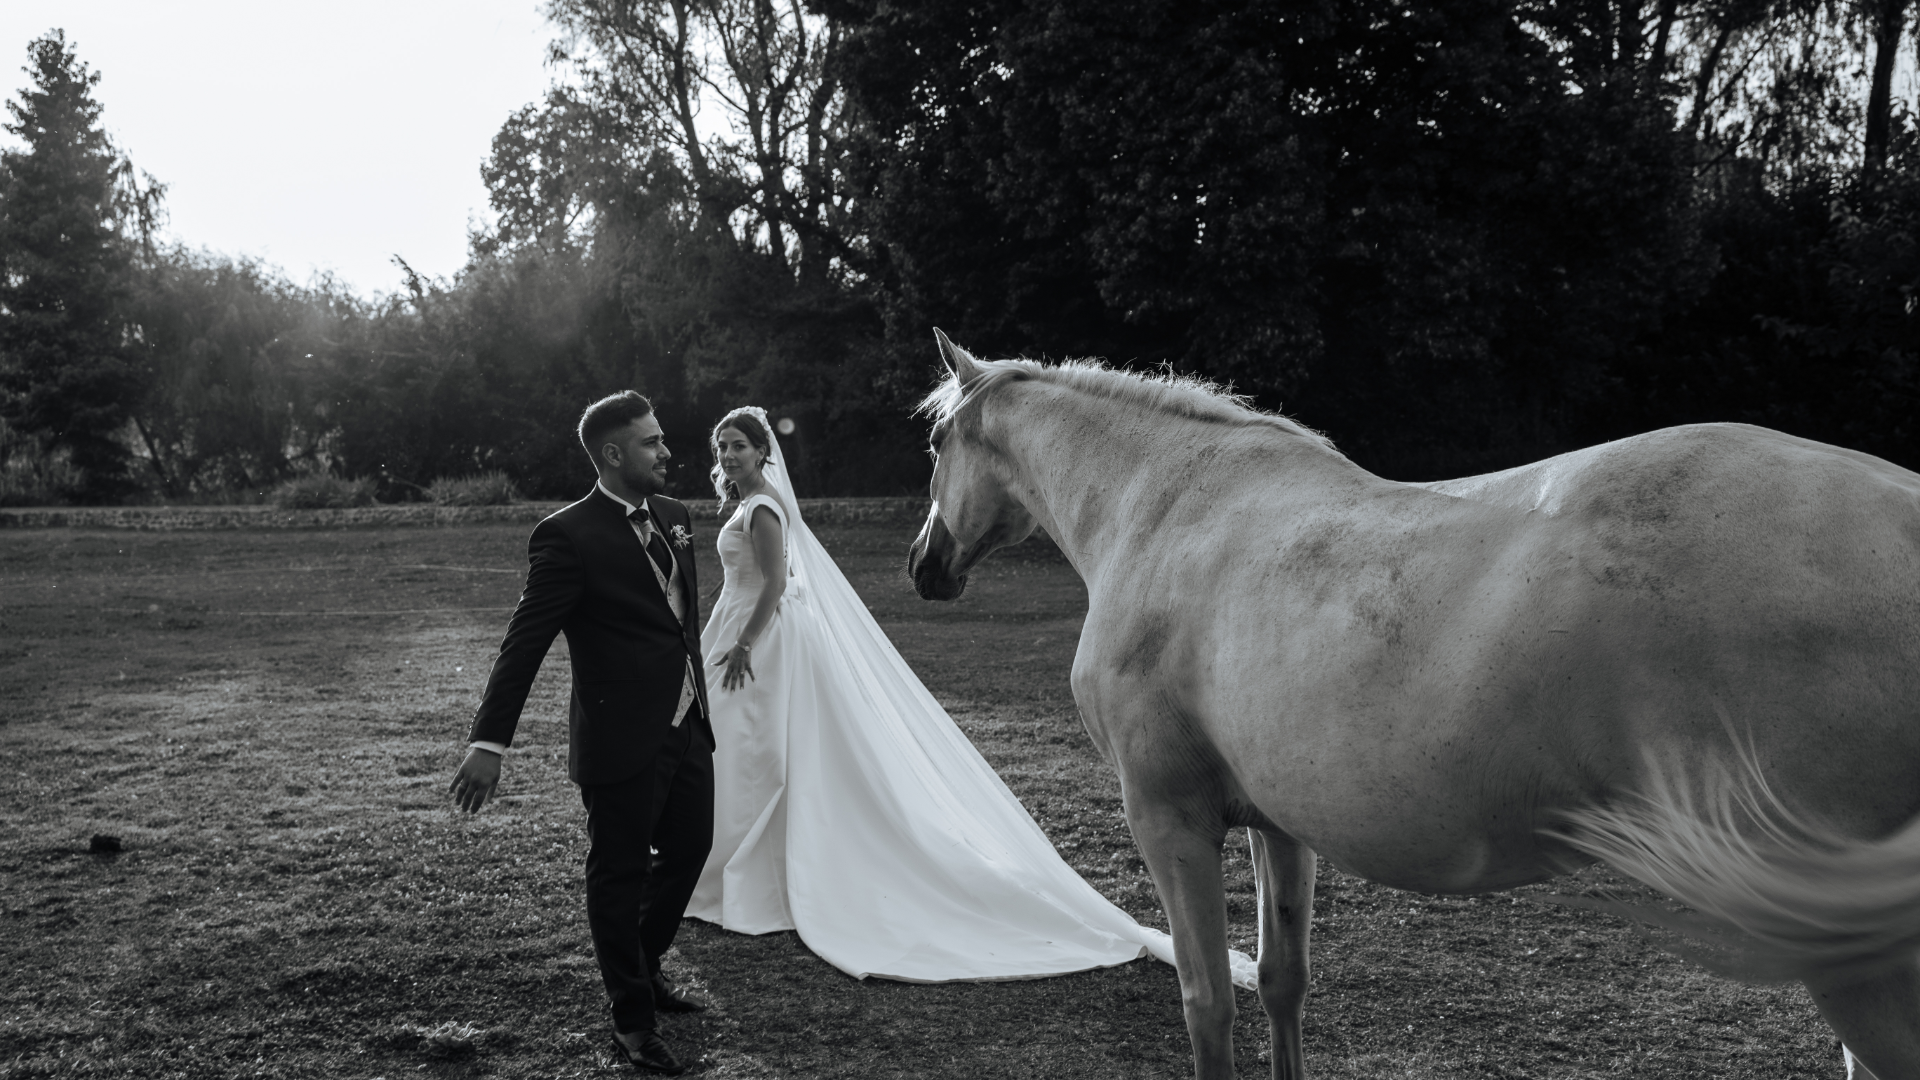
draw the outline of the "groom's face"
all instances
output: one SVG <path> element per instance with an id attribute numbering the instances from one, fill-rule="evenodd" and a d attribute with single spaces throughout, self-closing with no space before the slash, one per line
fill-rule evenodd
<path id="1" fill-rule="evenodd" d="M 667 484 L 667 469 L 671 454 L 664 441 L 664 435 L 656 416 L 650 413 L 609 434 L 605 441 L 618 451 L 612 454 L 603 448 L 603 455 L 611 459 L 611 469 L 628 488 L 642 496 L 663 493 Z"/>

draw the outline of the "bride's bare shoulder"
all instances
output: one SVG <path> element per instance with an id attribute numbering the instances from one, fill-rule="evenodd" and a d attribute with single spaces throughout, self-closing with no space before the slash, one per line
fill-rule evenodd
<path id="1" fill-rule="evenodd" d="M 765 494 L 759 494 L 752 497 L 742 504 L 742 512 L 735 515 L 744 521 L 744 527 L 750 530 L 762 522 L 770 519 L 778 526 L 785 527 L 785 514 L 777 499 Z"/>

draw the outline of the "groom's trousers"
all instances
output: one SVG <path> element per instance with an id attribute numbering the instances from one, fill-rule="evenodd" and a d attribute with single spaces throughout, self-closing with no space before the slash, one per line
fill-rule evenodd
<path id="1" fill-rule="evenodd" d="M 651 980 L 674 937 L 711 848 L 714 817 L 712 751 L 698 733 L 690 710 L 689 718 L 670 731 L 652 766 L 619 783 L 581 786 L 589 838 L 586 871 L 588 921 L 596 955 L 611 1002 L 615 1030 L 624 1033 L 655 1027 Z"/>

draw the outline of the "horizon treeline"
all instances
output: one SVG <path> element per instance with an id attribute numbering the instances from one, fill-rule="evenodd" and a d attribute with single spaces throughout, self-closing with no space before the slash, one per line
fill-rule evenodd
<path id="1" fill-rule="evenodd" d="M 730 407 L 751 402 L 794 424 L 787 451 L 803 495 L 923 491 L 929 467 L 913 406 L 938 376 L 932 325 L 982 356 L 1101 357 L 1118 366 L 1199 373 L 1327 433 L 1361 466 L 1407 481 L 1488 471 L 1675 423 L 1751 422 L 1920 466 L 1920 138 L 1893 76 L 1916 22 L 1907 0 L 1251 0 L 988 0 L 961 6 L 926 0 L 549 0 L 555 88 L 504 120 L 482 169 L 495 215 L 451 281 L 413 275 L 398 294 L 363 298 L 325 278 L 299 285 L 261 263 L 159 242 L 165 186 L 135 169 L 104 135 L 89 69 L 57 30 L 36 41 L 7 128 L 23 145 L 0 156 L 0 500 L 204 499 L 260 491 L 306 473 L 373 483 L 383 499 L 416 498 L 435 480 L 500 470 L 530 497 L 573 498 L 586 478 L 571 426 L 587 401 L 629 386 L 653 397 L 680 461 L 674 492 L 706 493 L 706 428 Z"/>

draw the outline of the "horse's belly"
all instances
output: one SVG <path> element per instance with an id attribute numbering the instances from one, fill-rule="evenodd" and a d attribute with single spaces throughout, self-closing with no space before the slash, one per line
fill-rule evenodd
<path id="1" fill-rule="evenodd" d="M 1398 847 L 1318 852 L 1339 870 L 1391 887 L 1438 894 L 1475 894 L 1506 889 L 1544 881 L 1593 860 L 1573 853 L 1560 858 L 1535 846 L 1531 850 L 1499 848 L 1489 843 L 1470 843 L 1448 847 L 1442 845 L 1412 853 Z"/>
<path id="2" fill-rule="evenodd" d="M 1542 880 L 1589 861 L 1543 834 L 1556 809 L 1580 801 L 1572 786 L 1557 779 L 1560 770 L 1550 764 L 1506 760 L 1504 767 L 1514 782 L 1493 787 L 1479 770 L 1446 767 L 1435 756 L 1409 761 L 1388 753 L 1375 753 L 1370 763 L 1327 761 L 1324 770 L 1309 766 L 1294 775 L 1270 778 L 1251 799 L 1282 830 L 1304 842 L 1341 869 L 1395 887 L 1442 893 L 1484 892 Z"/>

